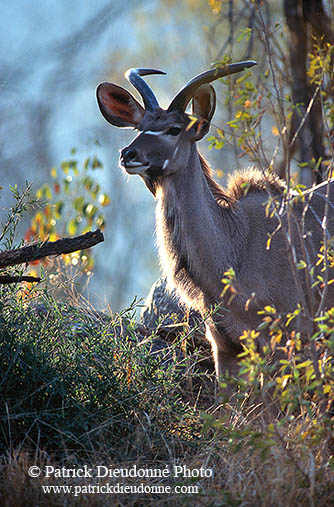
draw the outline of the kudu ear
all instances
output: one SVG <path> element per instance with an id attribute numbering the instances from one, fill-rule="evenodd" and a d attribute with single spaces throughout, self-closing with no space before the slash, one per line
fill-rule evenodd
<path id="1" fill-rule="evenodd" d="M 194 140 L 198 140 L 205 136 L 209 129 L 211 120 L 215 111 L 216 103 L 216 95 L 213 87 L 208 84 L 204 84 L 197 89 L 192 100 L 192 113 L 194 117 L 198 118 L 198 122 L 196 122 L 193 128 L 195 135 Z"/>
<path id="2" fill-rule="evenodd" d="M 101 83 L 97 88 L 96 94 L 99 107 L 102 114 L 107 121 L 113 125 L 119 127 L 136 127 L 141 120 L 144 114 L 144 109 L 128 91 L 117 85 L 110 83 Z"/>

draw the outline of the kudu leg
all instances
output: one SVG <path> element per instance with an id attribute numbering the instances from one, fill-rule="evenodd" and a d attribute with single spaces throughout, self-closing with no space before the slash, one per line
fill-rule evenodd
<path id="1" fill-rule="evenodd" d="M 230 406 L 234 405 L 233 399 L 235 394 L 235 390 L 230 382 L 222 393 L 221 380 L 226 373 L 231 377 L 240 377 L 239 364 L 237 356 L 240 351 L 226 340 L 226 339 L 216 326 L 206 324 L 206 337 L 211 344 L 215 367 L 217 381 L 216 398 L 218 398 L 220 393 L 227 397 Z M 252 411 L 253 417 L 257 413 L 268 423 L 280 414 L 280 410 L 278 404 L 273 401 L 273 390 L 263 386 L 261 397 L 258 402 L 258 407 L 257 412 Z M 243 378 L 247 381 L 247 374 L 243 374 Z"/>
<path id="2" fill-rule="evenodd" d="M 239 367 L 237 355 L 240 351 L 235 347 L 229 345 L 226 339 L 223 335 L 213 323 L 206 323 L 206 339 L 210 342 L 214 361 L 217 380 L 218 382 L 226 372 L 231 376 L 238 376 L 239 371 Z"/>

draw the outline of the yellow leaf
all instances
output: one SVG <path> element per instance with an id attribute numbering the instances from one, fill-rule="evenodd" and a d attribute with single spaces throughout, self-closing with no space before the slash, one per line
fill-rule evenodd
<path id="1" fill-rule="evenodd" d="M 186 128 L 186 131 L 189 131 L 192 127 L 198 120 L 196 117 L 189 115 L 190 121 Z"/>
<path id="2" fill-rule="evenodd" d="M 99 204 L 101 204 L 101 206 L 105 206 L 109 205 L 111 201 L 109 196 L 106 194 L 100 194 L 99 199 Z"/>
<path id="3" fill-rule="evenodd" d="M 331 386 L 327 384 L 328 385 L 324 385 L 323 388 L 323 393 L 325 394 L 329 394 L 331 391 Z"/>
<path id="4" fill-rule="evenodd" d="M 71 263 L 71 258 L 69 254 L 64 254 L 64 258 L 63 256 L 65 263 L 65 265 L 70 265 Z"/>
<path id="5" fill-rule="evenodd" d="M 275 136 L 279 136 L 279 131 L 277 127 L 275 126 L 273 126 L 272 129 L 272 134 Z"/>
<path id="6" fill-rule="evenodd" d="M 58 238 L 58 237 L 56 232 L 52 232 L 49 237 L 49 241 L 53 242 L 57 240 Z"/>
<path id="7" fill-rule="evenodd" d="M 75 220 L 73 219 L 68 223 L 67 227 L 68 233 L 72 236 L 76 234 L 77 229 L 77 225 Z"/>
<path id="8" fill-rule="evenodd" d="M 264 307 L 264 310 L 269 313 L 276 313 L 276 309 L 275 308 L 268 305 Z"/>

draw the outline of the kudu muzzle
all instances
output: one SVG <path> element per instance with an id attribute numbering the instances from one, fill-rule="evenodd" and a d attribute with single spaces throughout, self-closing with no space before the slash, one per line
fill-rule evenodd
<path id="1" fill-rule="evenodd" d="M 143 160 L 141 162 L 138 151 L 135 147 L 129 146 L 120 151 L 120 165 L 130 174 L 139 174 L 144 171 L 148 168 L 149 164 Z"/>

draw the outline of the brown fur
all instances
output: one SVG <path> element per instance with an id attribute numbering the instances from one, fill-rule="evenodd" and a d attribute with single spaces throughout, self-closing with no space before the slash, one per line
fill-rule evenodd
<path id="1" fill-rule="evenodd" d="M 241 171 L 237 171 L 229 175 L 227 189 L 228 193 L 233 199 L 238 200 L 245 196 L 248 192 L 263 191 L 267 192 L 268 194 L 272 193 L 274 195 L 282 195 L 282 194 L 286 188 L 286 184 L 279 178 L 277 174 L 268 171 L 264 172 L 254 168 L 249 168 Z"/>
<path id="2" fill-rule="evenodd" d="M 279 178 L 277 174 L 268 171 L 263 172 L 253 167 L 231 173 L 228 177 L 228 184 L 225 191 L 213 178 L 213 171 L 203 156 L 199 154 L 201 166 L 209 186 L 215 198 L 220 204 L 231 205 L 245 196 L 250 192 L 266 191 L 269 194 L 278 195 L 282 195 L 286 188 L 285 182 Z"/>
<path id="3" fill-rule="evenodd" d="M 182 301 L 205 316 L 215 303 L 221 304 L 221 310 L 210 319 L 206 319 L 206 336 L 212 347 L 218 377 L 227 369 L 232 375 L 238 372 L 237 354 L 241 351 L 240 337 L 246 329 L 256 329 L 261 322 L 261 316 L 258 312 L 268 305 L 275 307 L 278 313 L 287 314 L 301 304 L 306 312 L 293 323 L 300 332 L 309 332 L 309 314 L 313 314 L 307 298 L 314 298 L 315 305 L 320 302 L 317 286 L 311 295 L 302 294 L 306 290 L 304 272 L 298 271 L 299 285 L 294 276 L 293 260 L 289 254 L 286 240 L 288 232 L 285 206 L 280 210 L 281 228 L 276 216 L 266 217 L 266 205 L 271 195 L 282 199 L 286 186 L 276 175 L 253 169 L 236 172 L 231 176 L 226 191 L 214 181 L 210 167 L 198 152 L 189 159 L 188 166 L 168 179 L 160 179 L 161 190 L 157 211 L 157 234 L 161 265 L 171 287 L 176 289 Z M 297 260 L 303 259 L 305 250 L 309 268 L 314 267 L 323 236 L 320 224 L 324 211 L 326 185 L 305 196 L 309 201 L 308 208 L 302 220 L 303 208 L 301 201 L 294 205 L 291 221 L 291 229 Z M 223 295 L 223 275 L 231 266 L 236 274 L 233 284 L 237 292 L 233 300 L 229 303 L 230 294 Z M 301 246 L 298 229 L 303 219 L 308 234 Z M 209 192 L 198 193 L 198 188 L 204 188 L 200 180 L 204 176 Z M 326 300 L 330 305 L 334 298 L 333 289 L 329 287 Z M 259 336 L 259 350 L 268 342 L 266 336 Z M 330 233 L 334 232 L 333 219 L 329 219 L 328 225 Z M 334 182 L 332 182 L 330 200 L 334 199 Z M 268 239 L 271 234 L 272 240 L 268 249 Z M 216 204 L 212 203 L 212 195 Z"/>

